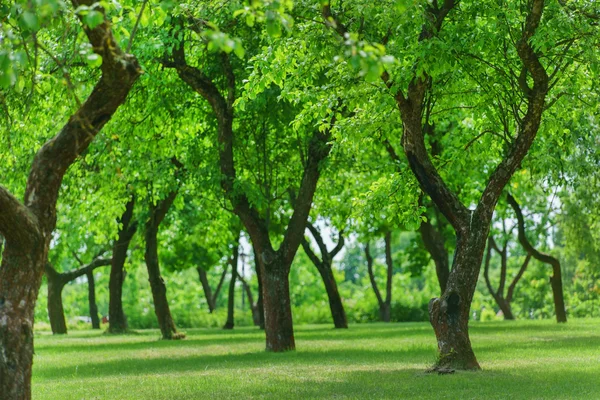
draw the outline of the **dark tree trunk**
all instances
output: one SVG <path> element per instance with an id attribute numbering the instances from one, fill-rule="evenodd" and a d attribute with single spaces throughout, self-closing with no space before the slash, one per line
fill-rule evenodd
<path id="1" fill-rule="evenodd" d="M 100 321 L 98 313 L 98 309 L 96 301 L 95 286 L 95 281 L 93 271 L 91 271 L 86 274 L 88 282 L 88 296 L 90 316 L 92 324 L 92 329 L 100 329 Z"/>
<path id="2" fill-rule="evenodd" d="M 123 309 L 122 296 L 122 291 L 125 275 L 124 267 L 126 262 L 129 245 L 137 229 L 137 223 L 133 221 L 134 199 L 133 196 L 126 206 L 125 211 L 119 220 L 120 226 L 117 238 L 113 244 L 113 256 L 111 266 L 109 285 L 109 323 L 108 332 L 114 334 L 125 333 L 128 329 L 126 316 Z"/>
<path id="3" fill-rule="evenodd" d="M 561 265 L 559 260 L 549 254 L 543 253 L 534 248 L 527 238 L 525 230 L 525 225 L 523 215 L 520 206 L 510 193 L 507 196 L 508 202 L 516 213 L 518 224 L 518 235 L 519 241 L 524 249 L 534 258 L 544 263 L 552 265 L 553 274 L 550 279 L 551 287 L 552 287 L 556 318 L 558 323 L 562 323 L 567 322 L 566 310 L 564 300 L 562 281 Z"/>
<path id="4" fill-rule="evenodd" d="M 330 309 L 335 328 L 340 329 L 346 329 L 348 326 L 346 314 L 332 269 L 331 265 L 320 265 L 318 269 L 324 284 L 328 297 Z"/>
<path id="5" fill-rule="evenodd" d="M 67 328 L 62 299 L 62 291 L 66 283 L 58 272 L 51 266 L 48 263 L 45 270 L 47 279 L 48 297 L 48 314 L 51 327 L 53 334 L 67 334 Z"/>
<path id="6" fill-rule="evenodd" d="M 197 267 L 197 271 L 199 275 L 199 278 L 201 282 L 209 310 L 209 313 L 213 313 L 215 306 L 212 291 L 208 279 L 206 271 L 201 267 Z"/>
<path id="7" fill-rule="evenodd" d="M 160 200 L 156 205 L 152 205 L 150 209 L 150 218 L 146 224 L 145 235 L 146 244 L 145 257 L 154 304 L 155 312 L 163 339 L 168 340 L 184 338 L 178 333 L 171 315 L 169 305 L 166 294 L 166 286 L 160 272 L 157 237 L 158 229 L 167 212 L 175 199 L 177 192 L 171 192 L 166 199 Z"/>
<path id="8" fill-rule="evenodd" d="M 212 298 L 213 305 L 216 310 L 218 302 L 218 297 L 224 283 L 227 273 L 229 265 L 229 263 L 226 263 L 225 265 L 219 281 Z"/>
<path id="9" fill-rule="evenodd" d="M 229 288 L 228 299 L 227 320 L 222 329 L 233 329 L 235 324 L 234 318 L 235 304 L 235 287 L 237 275 L 237 267 L 238 259 L 239 245 L 235 244 L 233 252 L 233 256 L 231 259 L 231 276 Z"/>
<path id="10" fill-rule="evenodd" d="M 281 259 L 273 254 L 268 264 L 263 264 L 261 273 L 263 280 L 263 296 L 265 316 L 266 350 L 276 352 L 295 350 L 295 341 L 293 327 L 292 315 L 289 291 L 289 280 L 288 278 L 290 265 L 285 265 Z"/>
<path id="11" fill-rule="evenodd" d="M 391 256 L 391 232 L 386 232 L 385 237 L 385 243 L 386 273 L 387 280 L 386 281 L 386 295 L 385 300 L 382 296 L 376 281 L 373 269 L 373 258 L 370 252 L 370 247 L 368 243 L 365 247 L 365 257 L 366 255 L 368 273 L 370 281 L 378 302 L 379 308 L 379 317 L 382 322 L 390 322 L 391 320 L 392 281 L 393 275 L 393 262 Z"/>
<path id="12" fill-rule="evenodd" d="M 302 243 L 305 252 L 317 269 L 323 281 L 328 297 L 330 309 L 335 328 L 342 329 L 348 328 L 347 318 L 341 298 L 333 272 L 332 267 L 332 263 L 334 258 L 344 246 L 344 239 L 342 233 L 340 233 L 338 243 L 332 251 L 328 251 L 321 234 L 316 227 L 307 222 L 307 227 L 316 241 L 321 253 L 320 258 L 313 252 L 307 240 L 303 238 Z"/>
<path id="13" fill-rule="evenodd" d="M 265 330 L 265 317 L 263 297 L 263 284 L 261 270 L 259 261 L 256 250 L 253 245 L 254 260 L 255 262 L 255 270 L 257 275 L 258 287 L 257 311 L 258 313 L 258 323 L 259 329 Z"/>

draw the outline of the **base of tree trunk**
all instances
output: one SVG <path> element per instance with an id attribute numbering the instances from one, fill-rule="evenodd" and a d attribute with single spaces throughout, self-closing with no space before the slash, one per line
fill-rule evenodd
<path id="1" fill-rule="evenodd" d="M 228 322 L 226 322 L 222 328 L 222 329 L 226 330 L 230 330 L 234 329 L 234 323 Z"/>
<path id="2" fill-rule="evenodd" d="M 166 337 L 163 335 L 160 340 L 182 340 L 186 338 L 186 334 L 184 333 L 179 332 L 175 332 L 168 336 Z"/>
<path id="3" fill-rule="evenodd" d="M 263 297 L 265 317 L 266 351 L 275 352 L 282 352 L 295 350 L 295 343 L 290 299 L 288 274 L 289 266 L 278 266 L 273 268 L 267 273 L 263 272 L 262 276 L 263 282 Z"/>
<path id="4" fill-rule="evenodd" d="M 461 304 L 460 297 L 456 292 L 450 292 L 447 296 L 445 295 L 440 299 L 436 298 L 431 300 L 429 304 L 430 321 L 434 329 L 438 343 L 439 355 L 435 365 L 428 370 L 431 372 L 448 373 L 454 370 L 479 370 L 481 369 L 472 349 L 468 333 L 468 318 L 469 312 L 468 305 Z M 462 307 L 468 307 L 466 311 Z"/>

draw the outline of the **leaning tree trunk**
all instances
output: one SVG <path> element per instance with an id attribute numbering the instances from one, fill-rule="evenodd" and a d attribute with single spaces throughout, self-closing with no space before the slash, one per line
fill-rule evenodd
<path id="1" fill-rule="evenodd" d="M 333 272 L 331 265 L 318 265 L 318 270 L 324 283 L 329 302 L 330 309 L 335 328 L 340 329 L 347 329 L 348 327 L 347 317 L 345 311 Z"/>
<path id="2" fill-rule="evenodd" d="M 128 328 L 126 316 L 124 312 L 122 300 L 122 291 L 125 275 L 124 267 L 127 256 L 127 252 L 131 241 L 137 229 L 137 223 L 132 220 L 135 200 L 133 196 L 126 205 L 125 211 L 119 220 L 120 226 L 117 239 L 114 241 L 112 251 L 113 255 L 110 274 L 109 285 L 109 323 L 108 332 L 114 334 L 118 334 L 127 332 Z"/>
<path id="3" fill-rule="evenodd" d="M 62 291 L 66 283 L 61 277 L 60 274 L 55 271 L 53 267 L 47 264 L 45 270 L 46 271 L 48 295 L 48 314 L 52 332 L 54 334 L 67 334 L 67 328 L 62 300 Z"/>
<path id="4" fill-rule="evenodd" d="M 94 275 L 92 271 L 91 271 L 86 274 L 88 282 L 88 296 L 89 308 L 90 316 L 92 324 L 92 329 L 100 329 L 100 321 L 98 313 L 98 309 L 96 300 L 95 287 L 95 282 Z"/>
<path id="5" fill-rule="evenodd" d="M 238 256 L 239 246 L 240 245 L 236 244 L 233 251 L 233 256 L 231 259 L 231 264 L 232 268 L 229 289 L 228 298 L 228 302 L 227 319 L 225 324 L 222 328 L 229 330 L 234 328 L 235 323 L 234 319 L 235 303 L 235 287 L 237 275 L 237 270 Z"/>
<path id="6" fill-rule="evenodd" d="M 213 313 L 215 306 L 213 301 L 213 297 L 212 292 L 208 279 L 206 271 L 202 267 L 198 266 L 197 270 L 203 289 L 209 310 L 209 313 Z"/>
<path id="7" fill-rule="evenodd" d="M 173 202 L 178 192 L 171 192 L 166 199 L 160 201 L 155 205 L 151 206 L 150 218 L 146 224 L 145 238 L 146 242 L 145 258 L 154 304 L 155 312 L 161 332 L 162 338 L 166 340 L 179 339 L 184 336 L 178 333 L 171 315 L 168 301 L 166 295 L 166 285 L 161 275 L 158 256 L 158 248 L 157 235 L 159 226 Z"/>

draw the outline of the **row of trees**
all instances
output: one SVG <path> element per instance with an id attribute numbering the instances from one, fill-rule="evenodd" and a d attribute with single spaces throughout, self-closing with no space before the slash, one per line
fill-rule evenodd
<path id="1" fill-rule="evenodd" d="M 324 280 L 336 326 L 347 326 L 330 263 L 342 246 L 344 233 L 385 236 L 388 271 L 393 269 L 388 242 L 392 227 L 418 231 L 435 264 L 441 293 L 428 307 L 440 354 L 434 369 L 480 369 L 468 336 L 470 309 L 487 243 L 506 260 L 507 244 L 500 250 L 488 233 L 495 231 L 494 212 L 507 187 L 516 198 L 545 200 L 559 192 L 561 205 L 568 212 L 572 236 L 589 235 L 589 252 L 595 252 L 596 201 L 597 133 L 598 11 L 590 2 L 529 0 L 521 2 L 389 1 L 373 4 L 356 1 L 173 2 L 169 1 L 107 2 L 51 0 L 0 6 L 1 98 L 7 127 L 3 153 L 5 186 L 0 186 L 0 233 L 4 239 L 0 279 L 0 390 L 9 398 L 30 398 L 34 308 L 44 272 L 58 289 L 69 277 L 54 273 L 49 260 L 103 254 L 111 247 L 110 332 L 121 332 L 127 329 L 121 299 L 127 250 L 137 230 L 143 231 L 143 251 L 159 325 L 165 339 L 180 338 L 170 313 L 160 262 L 183 268 L 208 266 L 224 257 L 237 258 L 237 238 L 243 228 L 254 248 L 265 330 L 267 351 L 286 351 L 295 349 L 288 277 L 297 250 L 302 245 Z M 559 264 L 528 241 L 523 212 L 510 194 L 507 201 L 517 214 L 519 240 L 528 255 L 552 265 L 557 319 L 565 320 Z M 329 251 L 313 224 L 319 217 L 329 222 L 341 235 L 336 247 Z M 391 276 L 389 272 L 384 296 L 372 278 L 383 320 L 390 314 Z M 495 297 L 509 311 L 510 293 L 504 295 L 505 268 Z M 321 253 L 314 253 L 304 234 L 307 226 Z M 159 235 L 161 225 L 175 209 L 177 215 Z M 238 272 L 232 268 L 231 288 Z"/>

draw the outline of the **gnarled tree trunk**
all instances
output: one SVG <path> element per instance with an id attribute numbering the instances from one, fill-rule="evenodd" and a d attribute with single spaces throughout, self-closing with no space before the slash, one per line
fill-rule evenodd
<path id="1" fill-rule="evenodd" d="M 127 256 L 129 245 L 137 229 L 137 222 L 133 221 L 133 213 L 135 200 L 133 196 L 127 203 L 123 214 L 118 221 L 120 225 L 117 238 L 113 244 L 113 255 L 109 283 L 109 323 L 108 332 L 114 334 L 125 333 L 128 329 L 126 316 L 124 312 L 122 300 L 122 291 L 125 275 L 124 267 Z"/>

